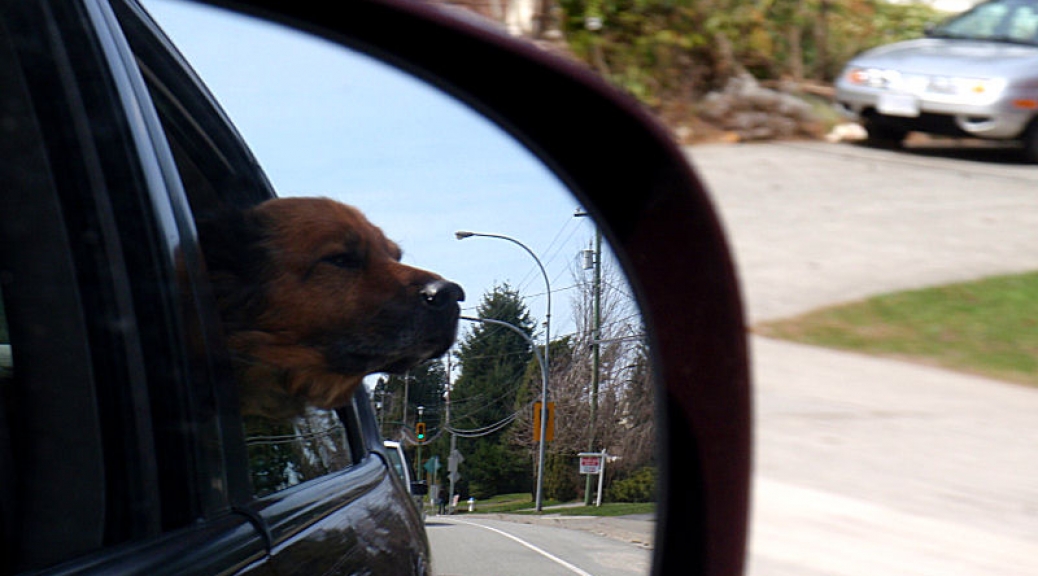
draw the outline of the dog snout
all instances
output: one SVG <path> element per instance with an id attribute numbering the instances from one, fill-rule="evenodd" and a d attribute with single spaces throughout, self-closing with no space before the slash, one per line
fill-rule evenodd
<path id="1" fill-rule="evenodd" d="M 465 300 L 465 295 L 463 289 L 458 284 L 443 280 L 435 280 L 425 285 L 419 292 L 425 305 L 433 309 L 440 310 Z"/>

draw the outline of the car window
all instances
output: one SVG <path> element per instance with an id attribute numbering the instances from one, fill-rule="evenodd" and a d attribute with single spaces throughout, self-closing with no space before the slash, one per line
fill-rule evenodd
<path id="1" fill-rule="evenodd" d="M 402 448 L 397 444 L 387 444 L 385 452 L 394 470 L 401 480 L 408 484 L 409 480 L 409 473 L 406 467 L 406 462 Z"/>
<path id="2" fill-rule="evenodd" d="M 1015 40 L 1036 40 L 1036 34 L 1038 31 L 1038 7 L 1032 6 L 1021 6 L 1015 13 L 1006 35 Z"/>
<path id="3" fill-rule="evenodd" d="M 225 128 L 219 111 L 205 96 L 205 91 L 180 69 L 181 64 L 149 33 L 145 33 L 131 6 L 121 5 L 118 13 L 127 28 L 143 30 L 139 34 L 129 33 L 129 39 L 164 131 L 197 228 L 207 230 L 224 227 L 228 221 L 273 196 L 273 191 L 243 142 Z M 344 420 L 349 413 L 308 406 L 304 413 L 269 417 L 245 417 L 242 424 L 253 492 L 259 497 L 348 467 L 355 461 Z M 220 233 L 199 235 L 201 253 L 227 253 L 236 237 Z M 238 389 L 250 387 L 254 372 L 236 373 Z"/>
<path id="4" fill-rule="evenodd" d="M 979 38 L 991 37 L 995 34 L 999 25 L 1009 10 L 1006 4 L 999 3 L 983 4 L 975 9 L 957 18 L 951 20 L 936 30 L 940 33 L 956 36 Z"/>
<path id="5" fill-rule="evenodd" d="M 1035 6 L 1026 2 L 1007 1 L 985 3 L 949 21 L 935 29 L 935 35 L 971 39 L 1001 39 L 1032 42 L 1036 40 L 1035 35 L 1038 25 Z"/>

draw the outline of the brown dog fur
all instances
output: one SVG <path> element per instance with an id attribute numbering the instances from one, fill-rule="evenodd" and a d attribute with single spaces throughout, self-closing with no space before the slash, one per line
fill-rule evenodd
<path id="1" fill-rule="evenodd" d="M 325 198 L 287 198 L 267 201 L 254 208 L 199 226 L 201 243 L 216 294 L 229 345 L 235 361 L 243 414 L 280 418 L 300 414 L 307 404 L 322 408 L 333 408 L 345 404 L 366 375 L 377 372 L 401 372 L 420 362 L 443 354 L 455 339 L 462 289 L 433 273 L 400 263 L 401 250 L 355 208 Z"/>

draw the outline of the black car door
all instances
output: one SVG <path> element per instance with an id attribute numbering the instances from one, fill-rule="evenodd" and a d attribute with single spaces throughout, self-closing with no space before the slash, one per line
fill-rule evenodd
<path id="1" fill-rule="evenodd" d="M 219 391 L 220 366 L 191 349 L 194 342 L 205 348 L 206 319 L 197 303 L 199 277 L 187 206 L 128 47 L 112 10 L 105 2 L 5 2 L 0 5 L 0 113 L 4 209 L 0 213 L 0 401 L 0 572 L 198 574 L 267 573 L 268 546 L 252 515 L 236 508 L 233 494 L 245 492 L 246 477 L 227 464 L 235 428 L 224 419 L 231 401 Z"/>

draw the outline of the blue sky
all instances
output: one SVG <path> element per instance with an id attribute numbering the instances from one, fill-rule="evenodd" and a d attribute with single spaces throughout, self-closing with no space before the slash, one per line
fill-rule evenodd
<path id="1" fill-rule="evenodd" d="M 145 5 L 202 77 L 249 144 L 281 196 L 327 196 L 357 206 L 405 250 L 404 262 L 434 271 L 462 285 L 469 296 L 464 306 L 468 314 L 493 285 L 507 282 L 525 295 L 532 314 L 541 323 L 545 314 L 544 280 L 532 259 L 521 248 L 505 241 L 485 238 L 454 239 L 456 229 L 510 235 L 528 245 L 544 261 L 552 286 L 552 337 L 574 330 L 568 304 L 577 292 L 570 289 L 579 270 L 578 251 L 588 247 L 594 232 L 590 219 L 573 217 L 579 204 L 537 159 L 494 125 L 455 100 L 413 78 L 369 58 L 324 41 L 208 8 L 170 0 L 145 0 Z"/>

